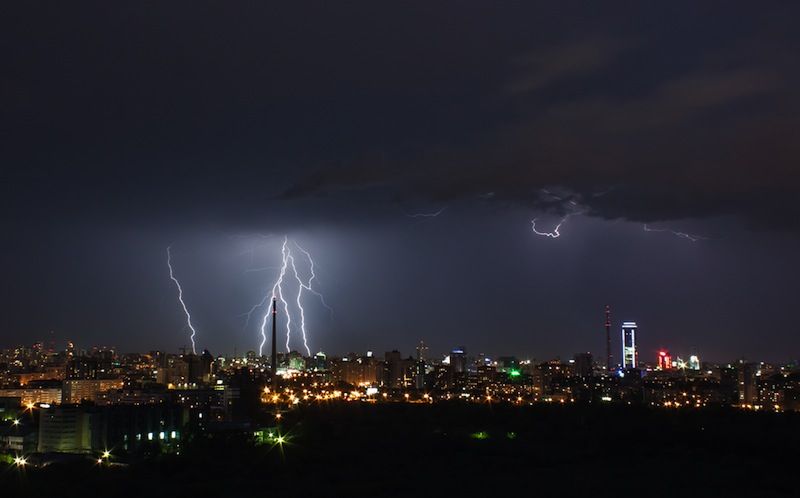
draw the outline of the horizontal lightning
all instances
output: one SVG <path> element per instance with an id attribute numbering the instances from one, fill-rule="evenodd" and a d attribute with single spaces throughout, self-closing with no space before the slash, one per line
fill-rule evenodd
<path id="1" fill-rule="evenodd" d="M 706 237 L 692 234 L 684 232 L 676 231 L 670 229 L 662 228 L 652 228 L 647 224 L 643 224 L 643 230 L 646 232 L 664 232 L 669 233 L 677 237 L 686 239 L 692 242 L 696 242 L 702 240 L 710 240 Z"/>
<path id="2" fill-rule="evenodd" d="M 437 217 L 448 208 L 445 206 L 438 210 L 433 212 L 427 212 L 411 214 L 407 215 L 408 217 L 413 218 L 430 218 Z"/>

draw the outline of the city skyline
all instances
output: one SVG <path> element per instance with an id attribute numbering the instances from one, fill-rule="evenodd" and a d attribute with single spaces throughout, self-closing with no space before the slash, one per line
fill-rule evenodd
<path id="1" fill-rule="evenodd" d="M 441 350 L 462 342 L 484 351 L 503 349 L 550 356 L 585 350 L 602 351 L 602 305 L 611 304 L 615 319 L 637 320 L 643 349 L 697 350 L 720 360 L 744 355 L 781 361 L 800 352 L 795 306 L 800 289 L 797 141 L 800 75 L 792 54 L 800 45 L 792 3 L 757 9 L 735 2 L 715 10 L 687 0 L 661 5 L 598 6 L 579 0 L 575 6 L 591 15 L 574 17 L 552 2 L 481 6 L 449 1 L 399 10 L 371 5 L 301 6 L 161 4 L 130 13 L 98 2 L 51 6 L 46 16 L 26 2 L 13 4 L 1 22 L 0 45 L 11 47 L 0 100 L 5 142 L 1 222 L 6 241 L 1 252 L 0 339 L 21 343 L 50 334 L 90 344 L 110 343 L 132 351 L 156 343 L 167 351 L 186 345 L 185 318 L 166 270 L 167 246 L 201 345 L 215 351 L 252 348 L 260 333 L 242 317 L 268 294 L 276 272 L 259 268 L 280 266 L 280 242 L 287 236 L 313 255 L 318 272 L 314 284 L 335 314 L 309 299 L 308 325 L 310 350 L 412 347 L 420 337 Z"/>
<path id="2" fill-rule="evenodd" d="M 87 491 L 117 497 L 293 496 L 312 497 L 483 496 L 797 496 L 795 449 L 800 442 L 800 166 L 800 2 L 689 1 L 651 2 L 437 0 L 433 2 L 176 0 L 149 2 L 5 2 L 0 17 L 0 396 L 0 488 L 5 496 L 85 498 Z"/>
<path id="3" fill-rule="evenodd" d="M 645 349 L 640 348 L 640 341 L 635 338 L 639 327 L 635 321 L 624 320 L 619 323 L 616 333 L 611 333 L 610 361 L 614 368 L 635 368 L 641 365 L 661 366 L 665 360 L 670 364 L 682 361 L 687 365 L 702 355 L 702 360 L 711 364 L 724 364 L 739 361 L 752 361 L 789 365 L 798 363 L 798 359 L 790 357 L 778 359 L 754 357 L 745 353 L 732 358 L 723 359 L 707 356 L 694 347 L 682 351 L 664 343 L 654 349 L 647 344 Z M 216 356 L 234 358 L 254 357 L 267 358 L 273 342 L 265 337 L 260 338 L 258 347 L 239 349 L 234 345 L 232 350 L 213 351 L 208 347 L 184 345 L 172 350 L 150 347 L 137 350 L 122 350 L 111 344 L 76 345 L 75 341 L 67 339 L 59 343 L 51 336 L 48 341 L 37 340 L 32 343 L 18 344 L 12 346 L 0 344 L 0 350 L 10 350 L 16 348 L 42 347 L 51 352 L 64 351 L 58 348 L 62 343 L 69 349 L 87 352 L 92 351 L 113 351 L 117 354 L 133 354 L 156 351 L 162 353 L 199 354 L 212 351 Z M 430 345 L 421 337 L 415 346 L 406 350 L 417 351 L 420 344 L 424 344 L 429 357 L 441 360 L 457 350 L 473 358 L 480 357 L 493 358 L 511 355 L 530 361 L 562 360 L 581 354 L 592 354 L 600 367 L 606 360 L 606 350 L 598 348 L 576 350 L 572 353 L 532 355 L 498 347 L 494 350 L 473 350 L 466 343 L 455 341 L 448 347 L 431 349 Z M 355 354 L 379 354 L 382 350 L 404 353 L 404 348 L 396 345 L 384 348 L 372 348 L 368 346 L 357 349 L 308 350 L 305 354 L 301 348 L 286 348 L 282 337 L 278 335 L 278 355 L 298 354 L 311 359 L 318 354 L 339 358 Z M 271 329 L 274 316 L 281 318 L 280 313 L 272 316 L 271 299 L 261 329 Z M 603 311 L 610 313 L 610 307 L 606 306 Z M 284 330 L 284 324 L 279 324 L 279 329 Z M 605 333 L 608 321 L 603 323 Z M 410 351 L 407 356 L 415 356 Z"/>

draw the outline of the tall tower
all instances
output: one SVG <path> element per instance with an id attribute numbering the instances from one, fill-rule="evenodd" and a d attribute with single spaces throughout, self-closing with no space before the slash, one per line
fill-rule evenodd
<path id="1" fill-rule="evenodd" d="M 609 373 L 612 369 L 611 337 L 611 315 L 610 306 L 606 304 L 605 309 L 605 322 L 606 344 L 606 369 Z"/>
<path id="2" fill-rule="evenodd" d="M 277 367 L 276 330 L 277 306 L 275 297 L 273 297 L 272 304 L 272 341 L 271 358 L 272 380 L 272 386 L 273 392 L 277 392 Z"/>
<path id="3" fill-rule="evenodd" d="M 418 389 L 424 389 L 425 385 L 425 373 L 426 369 L 425 362 L 425 352 L 429 349 L 421 340 L 416 349 L 417 355 L 416 369 L 415 382 L 415 387 Z"/>
<path id="4" fill-rule="evenodd" d="M 622 323 L 622 368 L 637 368 L 637 355 L 635 335 L 637 327 L 636 322 L 627 321 Z"/>

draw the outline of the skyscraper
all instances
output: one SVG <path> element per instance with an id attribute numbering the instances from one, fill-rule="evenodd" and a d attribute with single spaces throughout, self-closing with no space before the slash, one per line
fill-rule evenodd
<path id="1" fill-rule="evenodd" d="M 611 313 L 610 306 L 606 304 L 605 311 L 605 322 L 606 344 L 606 371 L 609 372 L 612 370 L 611 337 Z"/>
<path id="2" fill-rule="evenodd" d="M 452 350 L 450 356 L 450 363 L 452 367 L 453 373 L 458 374 L 465 374 L 467 369 L 466 360 L 466 356 L 465 351 L 463 347 Z"/>
<path id="3" fill-rule="evenodd" d="M 637 368 L 637 353 L 635 337 L 637 326 L 636 322 L 631 322 L 630 321 L 622 323 L 622 368 Z"/>
<path id="4" fill-rule="evenodd" d="M 669 351 L 664 350 L 659 350 L 657 358 L 657 368 L 661 370 L 667 370 L 671 369 L 672 365 L 672 358 Z"/>

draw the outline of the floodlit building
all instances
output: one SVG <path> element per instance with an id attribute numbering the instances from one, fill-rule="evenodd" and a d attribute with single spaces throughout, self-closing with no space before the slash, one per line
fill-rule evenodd
<path id="1" fill-rule="evenodd" d="M 79 403 L 83 401 L 96 401 L 100 393 L 108 391 L 122 389 L 124 383 L 122 379 L 72 379 L 63 381 L 62 402 L 66 404 L 72 404 Z"/>
<path id="2" fill-rule="evenodd" d="M 622 323 L 622 365 L 623 369 L 630 368 L 636 368 L 638 363 L 635 334 L 636 335 L 637 326 L 636 322 L 628 321 Z"/>
<path id="3" fill-rule="evenodd" d="M 669 352 L 665 350 L 659 350 L 657 358 L 657 368 L 661 370 L 668 370 L 672 368 L 672 358 Z"/>

